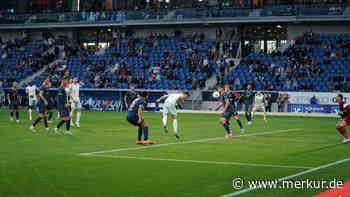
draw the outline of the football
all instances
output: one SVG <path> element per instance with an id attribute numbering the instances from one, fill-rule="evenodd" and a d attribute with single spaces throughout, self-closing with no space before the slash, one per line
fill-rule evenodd
<path id="1" fill-rule="evenodd" d="M 212 97 L 216 99 L 220 97 L 220 93 L 218 91 L 214 91 L 216 92 L 213 92 Z"/>

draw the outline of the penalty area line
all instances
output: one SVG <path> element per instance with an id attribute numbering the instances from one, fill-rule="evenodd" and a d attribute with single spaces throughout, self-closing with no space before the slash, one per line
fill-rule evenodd
<path id="1" fill-rule="evenodd" d="M 174 145 L 197 143 L 213 141 L 218 140 L 228 140 L 222 137 L 217 137 L 213 138 L 209 138 L 194 140 L 178 142 L 162 144 L 159 144 L 148 146 L 135 147 L 125 148 L 106 150 L 93 152 L 83 153 L 78 154 L 84 156 L 88 155 L 99 154 L 117 152 L 121 152 L 133 150 L 138 150 L 149 149 L 159 147 Z M 273 134 L 284 133 L 294 131 L 299 131 L 303 129 L 301 128 L 297 128 L 293 129 L 289 129 L 281 130 L 270 131 L 256 132 L 249 134 L 245 134 L 234 136 L 232 139 L 244 137 L 257 136 L 269 135 Z"/>
<path id="2" fill-rule="evenodd" d="M 300 166 L 292 166 L 284 165 L 264 164 L 250 163 L 234 162 L 214 161 L 191 160 L 172 159 L 168 158 L 163 158 L 143 157 L 126 156 L 110 155 L 100 155 L 94 154 L 92 155 L 86 155 L 84 156 L 93 157 L 111 158 L 124 159 L 133 159 L 137 160 L 156 161 L 168 161 L 172 162 L 193 163 L 208 164 L 221 165 L 238 166 L 259 167 L 283 168 L 294 169 L 310 169 L 314 167 Z"/>
<path id="3" fill-rule="evenodd" d="M 305 175 L 310 173 L 331 167 L 344 163 L 350 161 L 350 157 L 345 159 L 340 160 L 330 163 L 317 167 L 310 169 L 294 174 L 277 179 L 278 182 L 286 181 L 291 179 Z M 253 191 L 259 189 L 259 188 L 254 187 L 252 188 L 247 188 L 243 190 L 227 194 L 220 196 L 223 197 L 229 197 L 236 196 Z"/>

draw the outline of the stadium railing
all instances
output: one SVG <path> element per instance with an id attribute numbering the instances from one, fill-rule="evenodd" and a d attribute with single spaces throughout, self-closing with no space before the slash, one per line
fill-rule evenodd
<path id="1" fill-rule="evenodd" d="M 322 7 L 312 7 L 297 5 L 282 5 L 270 6 L 263 8 L 254 9 L 246 8 L 186 8 L 163 11 L 115 11 L 93 12 L 77 12 L 55 13 L 23 14 L 5 14 L 0 16 L 0 25 L 11 24 L 28 24 L 61 23 L 99 23 L 112 22 L 114 23 L 132 21 L 177 21 L 213 19 L 218 19 L 216 20 L 231 18 L 238 18 L 242 17 L 247 18 L 253 18 L 276 17 L 283 16 L 306 17 L 314 16 L 333 17 L 342 17 L 345 9 L 342 5 L 329 5 Z"/>

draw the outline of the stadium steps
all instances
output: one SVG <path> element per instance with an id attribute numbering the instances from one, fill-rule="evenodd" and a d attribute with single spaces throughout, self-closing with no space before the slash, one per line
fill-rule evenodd
<path id="1" fill-rule="evenodd" d="M 57 64 L 59 61 L 63 61 L 63 59 L 58 59 L 56 60 L 43 68 L 37 72 L 21 81 L 20 80 L 19 87 L 23 87 L 30 82 L 31 82 L 37 77 L 38 77 L 44 73 L 49 67 L 55 65 L 53 64 Z"/>

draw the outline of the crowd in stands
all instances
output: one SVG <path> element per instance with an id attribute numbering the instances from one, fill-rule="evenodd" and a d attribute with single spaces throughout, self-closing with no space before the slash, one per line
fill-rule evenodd
<path id="1" fill-rule="evenodd" d="M 306 91 L 348 91 L 348 87 L 350 80 L 350 76 L 348 72 L 349 62 L 350 34 L 316 34 L 312 32 L 308 32 L 300 37 L 296 38 L 295 44 L 291 45 L 285 52 L 274 52 L 270 54 L 260 53 L 252 53 L 241 61 L 241 64 L 232 72 L 225 76 L 225 81 L 232 83 L 234 88 L 239 89 L 246 83 L 253 83 L 257 89 L 263 90 Z"/>
<path id="2" fill-rule="evenodd" d="M 104 49 L 86 48 L 66 38 L 56 38 L 51 35 L 45 35 L 41 41 L 31 41 L 26 37 L 20 40 L 1 42 L 0 72 L 1 78 L 0 85 L 7 88 L 13 80 L 19 81 L 36 72 L 45 66 L 49 65 L 46 71 L 34 80 L 38 87 L 46 76 L 50 76 L 54 88 L 59 85 L 59 79 L 63 77 L 80 77 L 82 88 L 113 88 L 126 89 L 131 86 L 144 89 L 204 89 L 209 78 L 216 75 L 219 84 L 228 83 L 236 90 L 243 89 L 245 84 L 252 83 L 256 90 L 287 91 L 349 91 L 350 83 L 350 75 L 348 71 L 350 54 L 350 34 L 323 34 L 308 32 L 296 38 L 295 43 L 291 45 L 283 52 L 275 51 L 270 54 L 259 52 L 253 52 L 241 60 L 239 65 L 235 67 L 235 56 L 238 52 L 236 43 L 225 40 L 210 40 L 205 38 L 204 34 L 196 33 L 185 36 L 178 35 L 172 36 L 161 34 L 151 34 L 146 37 L 137 38 L 126 36 L 116 36 L 110 47 Z"/>
<path id="3" fill-rule="evenodd" d="M 44 74 L 37 78 L 36 83 L 40 84 L 42 80 L 45 76 L 50 75 L 54 82 L 54 87 L 58 85 L 58 79 L 65 76 L 78 77 L 82 80 L 82 87 L 89 88 L 119 88 L 124 89 L 133 86 L 138 88 L 153 89 L 201 89 L 205 88 L 206 80 L 215 74 L 220 73 L 224 75 L 233 64 L 233 56 L 237 51 L 237 46 L 231 42 L 223 40 L 209 40 L 205 38 L 204 34 L 193 33 L 192 35 L 184 36 L 177 35 L 171 36 L 164 34 L 151 34 L 146 37 L 140 38 L 117 36 L 107 49 L 91 50 L 82 47 L 72 46 L 72 42 L 64 43 L 64 49 L 65 57 L 63 61 L 59 61 L 52 65 Z"/>
<path id="4" fill-rule="evenodd" d="M 1 83 L 3 87 L 9 87 L 13 81 L 19 81 L 24 79 L 34 73 L 38 71 L 51 62 L 56 58 L 55 41 L 49 36 L 43 36 L 43 39 L 38 41 L 34 41 L 30 39 L 24 34 L 23 37 L 18 39 L 3 41 L 0 37 L 0 71 Z"/>

